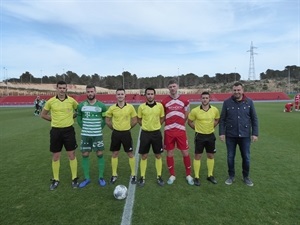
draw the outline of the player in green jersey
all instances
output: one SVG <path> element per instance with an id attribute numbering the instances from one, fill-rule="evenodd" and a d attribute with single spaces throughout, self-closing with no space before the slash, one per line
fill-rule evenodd
<path id="1" fill-rule="evenodd" d="M 95 151 L 98 158 L 98 164 L 99 176 L 98 181 L 100 186 L 105 186 L 106 182 L 104 179 L 104 167 L 105 167 L 103 154 L 104 146 L 103 138 L 103 134 L 102 130 L 105 124 L 105 118 L 106 108 L 105 104 L 101 102 L 96 99 L 96 89 L 94 85 L 87 85 L 86 88 L 87 99 L 79 104 L 77 111 L 77 121 L 81 129 L 81 140 L 80 149 L 82 153 L 82 163 L 84 175 L 85 179 L 79 184 L 79 188 L 83 188 L 91 182 L 89 171 L 90 171 L 90 163 L 89 156 L 90 152 Z"/>

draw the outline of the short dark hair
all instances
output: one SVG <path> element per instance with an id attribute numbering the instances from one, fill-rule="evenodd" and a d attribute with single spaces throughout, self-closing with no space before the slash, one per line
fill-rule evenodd
<path id="1" fill-rule="evenodd" d="M 210 93 L 208 91 L 204 91 L 201 93 L 201 97 L 203 95 L 209 95 L 210 97 Z"/>
<path id="2" fill-rule="evenodd" d="M 89 84 L 85 87 L 87 88 L 85 89 L 92 88 L 96 89 L 95 85 L 91 84 Z"/>
<path id="3" fill-rule="evenodd" d="M 168 86 L 172 84 L 178 84 L 178 81 L 176 79 L 172 79 L 168 81 Z"/>
<path id="4" fill-rule="evenodd" d="M 243 88 L 243 84 L 240 82 L 236 82 L 232 85 L 235 86 L 242 86 Z"/>
<path id="5" fill-rule="evenodd" d="M 64 81 L 62 80 L 57 82 L 57 88 L 58 86 L 59 85 L 66 85 L 68 84 Z"/>
<path id="6" fill-rule="evenodd" d="M 117 87 L 116 92 L 119 91 L 124 91 L 125 93 L 125 89 L 123 88 L 118 88 Z"/>
<path id="7" fill-rule="evenodd" d="M 156 93 L 156 92 L 154 88 L 152 87 L 147 87 L 145 90 L 145 94 L 146 96 L 146 92 L 149 90 L 155 91 L 154 92 L 155 95 Z"/>

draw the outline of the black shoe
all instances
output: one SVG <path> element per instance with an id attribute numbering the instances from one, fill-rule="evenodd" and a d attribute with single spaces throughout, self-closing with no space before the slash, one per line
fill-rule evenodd
<path id="1" fill-rule="evenodd" d="M 77 177 L 73 179 L 71 183 L 73 189 L 74 188 L 78 188 L 79 186 L 78 178 L 79 179 L 78 177 Z"/>
<path id="2" fill-rule="evenodd" d="M 131 176 L 131 184 L 136 184 L 137 183 L 137 179 L 136 176 Z"/>
<path id="3" fill-rule="evenodd" d="M 217 183 L 216 179 L 212 176 L 208 176 L 210 177 L 207 177 L 207 180 L 214 184 L 218 184 Z"/>
<path id="4" fill-rule="evenodd" d="M 200 186 L 201 182 L 200 184 L 200 179 L 198 178 L 194 178 L 194 185 L 196 186 Z"/>
<path id="5" fill-rule="evenodd" d="M 162 176 L 158 176 L 157 178 L 157 182 L 159 186 L 164 186 L 164 182 L 161 177 Z"/>
<path id="6" fill-rule="evenodd" d="M 58 180 L 50 179 L 51 183 L 50 188 L 50 190 L 53 190 L 57 188 L 59 184 L 59 181 Z"/>
<path id="7" fill-rule="evenodd" d="M 144 177 L 140 177 L 139 182 L 138 182 L 140 187 L 143 187 L 145 185 L 145 181 Z"/>
<path id="8" fill-rule="evenodd" d="M 117 178 L 117 176 L 112 176 L 110 180 L 110 184 L 114 184 L 116 182 Z"/>

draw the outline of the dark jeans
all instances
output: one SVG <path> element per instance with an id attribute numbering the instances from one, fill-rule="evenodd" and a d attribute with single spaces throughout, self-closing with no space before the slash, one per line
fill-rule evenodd
<path id="1" fill-rule="evenodd" d="M 228 173 L 230 177 L 234 177 L 235 175 L 235 157 L 237 144 L 239 147 L 242 159 L 242 171 L 243 177 L 247 177 L 249 176 L 250 164 L 250 150 L 251 138 L 249 137 L 242 137 L 244 138 L 236 137 L 226 137 L 227 155 Z"/>

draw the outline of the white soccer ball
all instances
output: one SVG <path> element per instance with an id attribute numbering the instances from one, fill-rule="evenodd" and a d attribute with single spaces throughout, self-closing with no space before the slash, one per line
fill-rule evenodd
<path id="1" fill-rule="evenodd" d="M 128 193 L 127 187 L 123 185 L 117 185 L 114 190 L 113 194 L 116 199 L 121 200 L 126 198 Z"/>

